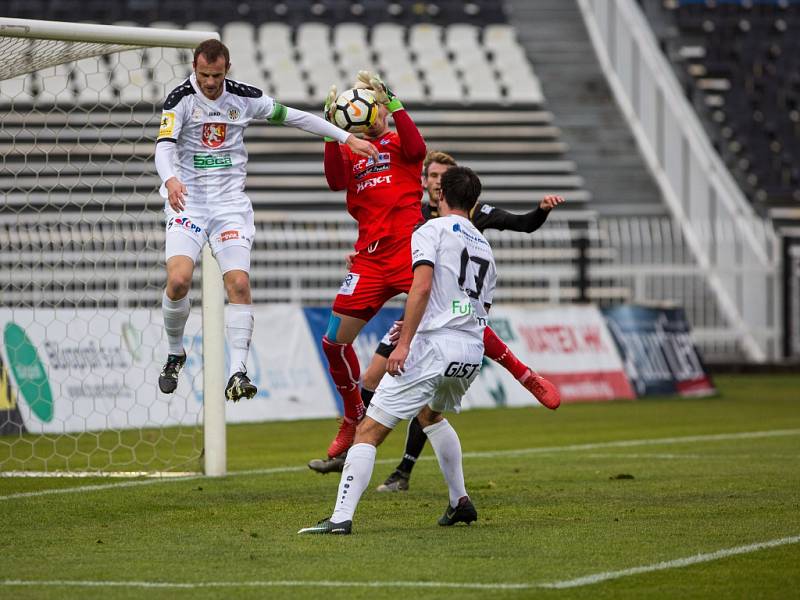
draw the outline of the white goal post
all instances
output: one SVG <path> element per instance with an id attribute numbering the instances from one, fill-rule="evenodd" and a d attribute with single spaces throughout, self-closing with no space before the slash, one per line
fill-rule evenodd
<path id="1" fill-rule="evenodd" d="M 163 282 L 163 227 L 152 159 L 163 97 L 189 74 L 192 49 L 208 38 L 220 39 L 217 32 L 113 26 L 0 18 L 0 110 L 4 111 L 0 137 L 4 176 L 0 186 L 0 269 L 4 275 L 0 291 L 0 476 L 21 474 L 171 475 L 202 462 L 205 475 L 220 476 L 226 473 L 224 378 L 223 296 L 220 271 L 206 246 L 202 262 L 202 321 L 194 314 L 187 331 L 196 347 L 202 330 L 202 377 L 195 373 L 183 397 L 160 395 L 154 382 L 166 354 L 159 308 L 151 300 Z M 202 421 L 202 446 L 196 432 Z"/>

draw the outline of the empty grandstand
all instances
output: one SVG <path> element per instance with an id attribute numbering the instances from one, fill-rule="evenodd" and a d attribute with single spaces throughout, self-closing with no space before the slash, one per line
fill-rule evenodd
<path id="1" fill-rule="evenodd" d="M 710 245 L 684 227 L 650 162 L 642 160 L 627 117 L 613 102 L 600 64 L 563 51 L 564 47 L 592 48 L 578 3 L 468 2 L 441 1 L 163 2 L 143 0 L 125 3 L 10 1 L 3 16 L 216 31 L 232 51 L 232 77 L 257 85 L 287 104 L 317 111 L 330 83 L 348 84 L 359 67 L 381 71 L 404 99 L 430 147 L 448 151 L 483 175 L 486 201 L 515 211 L 531 210 L 544 193 L 561 193 L 568 201 L 534 237 L 501 232 L 491 234 L 501 273 L 498 302 L 529 304 L 593 300 L 602 304 L 628 301 L 677 303 L 686 307 L 698 341 L 711 359 L 775 357 L 781 331 L 776 291 L 771 298 L 770 317 L 748 327 L 746 291 L 734 292 L 753 264 L 728 265 L 716 272 L 713 257 L 737 247 L 736 232 L 709 212 L 703 224 L 714 240 Z M 4 157 L 0 225 L 3 271 L 3 306 L 155 306 L 161 293 L 163 230 L 152 155 L 160 102 L 191 70 L 187 51 L 135 49 L 54 66 L 0 81 L 0 107 L 4 112 L 0 146 Z M 665 50 L 687 64 L 685 83 L 698 86 L 691 99 L 709 125 L 719 151 L 753 204 L 784 217 L 797 207 L 797 144 L 794 40 L 796 5 L 755 10 L 750 29 L 769 33 L 769 44 L 741 42 L 742 20 L 730 17 L 731 9 L 668 1 L 660 13 L 671 36 Z M 255 205 L 258 232 L 253 257 L 254 301 L 327 305 L 340 282 L 344 256 L 356 235 L 340 194 L 328 191 L 323 175 L 321 144 L 290 130 L 264 124 L 250 127 L 248 193 Z M 753 73 L 741 74 L 729 64 L 744 51 L 753 59 Z M 779 118 L 757 107 L 776 100 L 787 110 Z M 719 24 L 698 43 L 708 18 L 725 13 Z M 788 40 L 776 55 L 775 40 Z M 736 101 L 730 90 L 747 91 Z M 714 45 L 734 39 L 732 48 Z M 535 23 L 540 43 L 530 33 Z"/>

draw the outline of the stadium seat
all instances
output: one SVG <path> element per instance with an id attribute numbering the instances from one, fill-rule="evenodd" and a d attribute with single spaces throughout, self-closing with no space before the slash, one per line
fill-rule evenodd
<path id="1" fill-rule="evenodd" d="M 376 70 L 376 64 L 367 41 L 367 30 L 365 26 L 355 23 L 342 23 L 334 27 L 333 31 L 334 47 L 339 57 L 340 69 L 344 72 L 346 77 L 354 78 L 358 71 L 364 69 L 372 71 Z"/>
<path id="2" fill-rule="evenodd" d="M 424 52 L 433 48 L 440 48 L 442 44 L 442 29 L 440 26 L 428 23 L 418 23 L 413 25 L 409 29 L 409 44 L 415 52 Z"/>

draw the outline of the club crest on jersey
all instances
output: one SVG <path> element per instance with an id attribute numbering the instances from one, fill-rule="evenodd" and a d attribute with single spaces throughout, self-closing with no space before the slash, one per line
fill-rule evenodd
<path id="1" fill-rule="evenodd" d="M 228 118 L 229 120 L 234 121 L 238 120 L 238 119 L 240 115 L 240 111 L 236 108 L 230 108 L 227 113 Z"/>
<path id="2" fill-rule="evenodd" d="M 224 143 L 226 134 L 226 124 L 222 123 L 206 123 L 202 125 L 201 141 L 204 146 L 211 148 L 218 148 Z"/>

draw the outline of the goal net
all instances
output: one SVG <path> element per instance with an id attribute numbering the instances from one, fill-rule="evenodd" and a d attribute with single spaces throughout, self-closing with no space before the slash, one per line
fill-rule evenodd
<path id="1" fill-rule="evenodd" d="M 0 332 L 0 475 L 78 473 L 112 474 L 171 473 L 201 470 L 203 393 L 200 313 L 191 316 L 185 342 L 190 358 L 178 393 L 167 397 L 157 390 L 157 377 L 167 351 L 159 307 L 164 278 L 162 202 L 152 159 L 163 97 L 187 77 L 191 68 L 191 48 L 217 33 L 63 23 L 1 18 L 0 23 L 0 109 L 3 114 L 0 149 L 3 158 L 2 197 L 0 208 Z"/>

